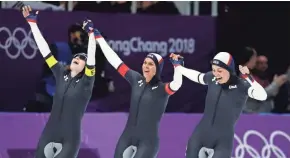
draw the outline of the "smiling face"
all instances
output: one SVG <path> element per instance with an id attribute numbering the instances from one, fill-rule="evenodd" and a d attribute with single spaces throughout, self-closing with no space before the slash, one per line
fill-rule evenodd
<path id="1" fill-rule="evenodd" d="M 146 79 L 146 82 L 150 82 L 152 78 L 156 75 L 156 66 L 153 60 L 149 58 L 145 58 L 145 59 L 142 66 L 143 75 Z"/>
<path id="2" fill-rule="evenodd" d="M 71 62 L 70 66 L 70 70 L 78 73 L 82 72 L 85 66 L 85 62 L 86 63 L 84 59 L 80 56 L 76 56 L 76 58 L 75 56 Z"/>
<path id="3" fill-rule="evenodd" d="M 227 82 L 228 82 L 229 78 L 230 78 L 230 74 L 229 71 L 224 68 L 214 65 L 212 65 L 212 70 L 213 74 L 216 78 L 216 80 L 217 80 L 219 84 L 223 84 Z"/>

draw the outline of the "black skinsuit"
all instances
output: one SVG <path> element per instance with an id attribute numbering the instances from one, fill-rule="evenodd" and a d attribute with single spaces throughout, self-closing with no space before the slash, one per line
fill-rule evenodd
<path id="1" fill-rule="evenodd" d="M 166 84 L 159 81 L 154 82 L 146 83 L 145 79 L 142 75 L 135 71 L 129 69 L 126 65 L 122 64 L 118 70 L 126 79 L 130 84 L 132 88 L 131 95 L 131 99 L 129 116 L 124 130 L 116 146 L 114 158 L 123 158 L 123 153 L 126 148 L 132 145 L 137 147 L 137 152 L 134 158 L 156 158 L 159 148 L 159 143 L 158 130 L 160 121 L 162 116 L 165 111 L 169 97 L 169 96 L 175 92 L 169 88 L 169 84 Z"/>
<path id="2" fill-rule="evenodd" d="M 73 78 L 70 76 L 69 72 L 65 70 L 65 67 L 55 60 L 55 58 L 51 54 L 46 57 L 46 61 L 50 68 L 51 68 L 56 80 L 56 91 L 53 100 L 53 104 L 51 113 L 48 121 L 43 131 L 39 141 L 36 154 L 36 158 L 45 158 L 44 153 L 44 148 L 49 142 L 61 143 L 63 146 L 62 150 L 59 155 L 56 156 L 56 158 L 76 158 L 78 153 L 80 143 L 81 129 L 81 121 L 87 105 L 91 97 L 93 88 L 94 80 L 94 66 L 86 66 L 86 73 L 81 76 L 77 76 Z"/>
<path id="3" fill-rule="evenodd" d="M 208 89 L 205 106 L 204 114 L 200 122 L 196 127 L 193 133 L 188 142 L 186 154 L 186 158 L 198 158 L 198 154 L 201 148 L 204 147 L 214 149 L 214 154 L 213 158 L 230 158 L 232 153 L 234 134 L 234 127 L 236 122 L 240 115 L 248 97 L 247 89 L 251 86 L 247 81 L 240 78 L 237 78 L 232 84 L 222 85 L 216 84 L 212 72 L 207 72 L 204 77 L 204 82 L 208 85 Z"/>

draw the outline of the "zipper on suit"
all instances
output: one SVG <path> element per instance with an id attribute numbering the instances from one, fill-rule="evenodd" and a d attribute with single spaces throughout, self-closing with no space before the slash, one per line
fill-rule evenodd
<path id="1" fill-rule="evenodd" d="M 221 96 L 222 90 L 222 88 L 221 88 L 216 102 L 214 107 L 215 107 L 212 120 L 212 126 L 214 124 L 217 111 L 219 101 Z"/>
<path id="2" fill-rule="evenodd" d="M 137 110 L 135 120 L 135 126 L 137 126 L 138 120 L 139 109 L 140 103 L 141 100 L 147 86 L 147 85 L 146 83 L 142 91 L 137 104 Z"/>

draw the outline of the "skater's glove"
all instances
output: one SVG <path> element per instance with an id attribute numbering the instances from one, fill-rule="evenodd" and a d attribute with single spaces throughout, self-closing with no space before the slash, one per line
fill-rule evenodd
<path id="1" fill-rule="evenodd" d="M 170 61 L 174 66 L 175 67 L 180 66 L 184 66 L 184 58 L 183 57 L 179 55 L 171 54 L 170 57 L 169 61 L 170 59 Z"/>
<path id="2" fill-rule="evenodd" d="M 24 17 L 26 18 L 27 22 L 32 23 L 37 23 L 37 16 L 39 12 L 40 11 L 32 11 L 31 7 L 29 6 L 26 6 L 22 7 L 22 12 Z"/>
<path id="3" fill-rule="evenodd" d="M 82 25 L 83 30 L 87 32 L 88 33 L 94 33 L 95 38 L 101 37 L 101 33 L 96 29 L 94 29 L 94 25 L 92 21 L 88 19 L 83 22 L 83 27 Z"/>

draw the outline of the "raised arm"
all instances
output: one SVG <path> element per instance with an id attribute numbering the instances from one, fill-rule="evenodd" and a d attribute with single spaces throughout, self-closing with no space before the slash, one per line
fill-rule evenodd
<path id="1" fill-rule="evenodd" d="M 95 37 L 97 38 L 96 39 L 100 46 L 105 56 L 108 61 L 114 68 L 118 70 L 122 64 L 124 64 L 123 62 L 116 53 L 108 44 L 104 38 L 100 35 Z"/>
<path id="2" fill-rule="evenodd" d="M 132 70 L 126 65 L 123 62 L 110 46 L 108 44 L 104 38 L 102 36 L 98 30 L 94 29 L 94 33 L 96 41 L 98 42 L 102 51 L 104 55 L 108 61 L 120 74 L 122 76 L 131 84 L 138 80 L 141 76 L 138 72 Z M 91 28 L 93 25 L 92 23 L 89 19 L 85 24 L 84 22 L 84 26 L 89 25 Z"/>
<path id="3" fill-rule="evenodd" d="M 85 69 L 85 73 L 84 77 L 85 81 L 85 85 L 89 88 L 87 89 L 92 89 L 94 84 L 95 78 L 95 61 L 96 43 L 95 38 L 93 30 L 85 29 L 88 32 L 89 36 L 88 46 L 87 53 L 88 56 Z"/>
<path id="4" fill-rule="evenodd" d="M 259 83 L 255 81 L 253 77 L 249 75 L 249 71 L 247 67 L 239 66 L 239 69 L 242 74 L 242 78 L 243 78 L 251 85 L 248 89 L 247 92 L 248 92 L 248 96 L 254 99 L 258 100 L 263 101 L 267 99 L 267 94 L 265 90 Z"/>
<path id="5" fill-rule="evenodd" d="M 113 50 L 108 44 L 105 39 L 101 36 L 97 36 L 96 39 L 100 46 L 104 54 L 104 55 L 108 61 L 119 73 L 122 77 L 123 77 L 131 84 L 136 81 L 141 77 L 141 74 L 133 70 L 132 70 L 125 64 L 123 62 Z"/>
<path id="6" fill-rule="evenodd" d="M 182 74 L 178 71 L 178 67 L 185 64 L 184 63 L 183 58 L 182 58 L 178 55 L 171 54 L 170 56 L 170 60 L 174 67 L 174 72 L 173 81 L 170 81 L 172 82 L 166 84 L 165 87 L 166 92 L 170 95 L 174 94 L 181 86 L 182 84 Z"/>
<path id="7" fill-rule="evenodd" d="M 46 41 L 43 37 L 37 25 L 37 19 L 38 11 L 36 12 L 32 12 L 31 8 L 28 6 L 26 6 L 22 8 L 22 12 L 28 23 L 29 24 L 33 35 L 36 43 L 41 54 L 44 58 L 49 67 L 52 71 L 55 76 L 58 76 L 62 72 L 63 66 L 60 64 L 58 62 L 51 53 L 51 51 Z"/>
<path id="8" fill-rule="evenodd" d="M 283 75 L 275 75 L 272 82 L 268 86 L 264 87 L 265 90 L 267 94 L 267 99 L 272 98 L 270 97 L 275 97 L 278 93 L 280 88 L 288 79 L 287 80 L 287 75 L 285 74 L 281 74 Z"/>
<path id="9" fill-rule="evenodd" d="M 276 83 L 274 82 L 271 83 L 271 84 L 264 88 L 266 92 L 268 97 L 274 97 L 278 94 L 280 86 Z"/>
<path id="10" fill-rule="evenodd" d="M 175 69 L 177 68 L 174 68 L 174 72 L 173 81 L 169 82 L 171 83 L 166 83 L 165 88 L 165 92 L 166 90 L 167 94 L 172 95 L 181 87 L 182 83 L 182 74 Z"/>

